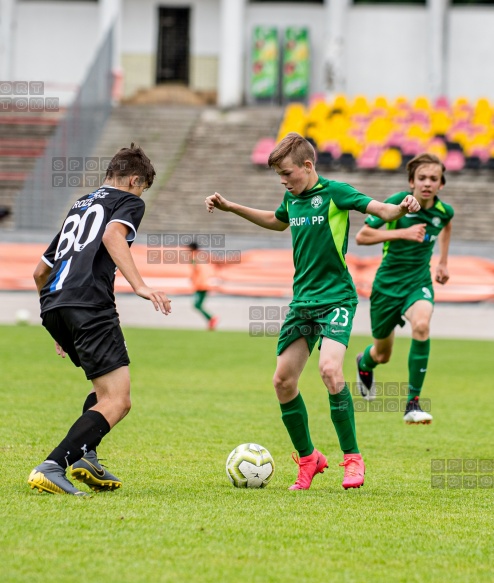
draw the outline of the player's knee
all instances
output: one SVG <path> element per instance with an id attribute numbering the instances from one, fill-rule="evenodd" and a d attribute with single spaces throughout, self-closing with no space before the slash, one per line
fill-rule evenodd
<path id="1" fill-rule="evenodd" d="M 276 391 L 279 394 L 291 392 L 293 389 L 294 383 L 292 378 L 288 376 L 281 373 L 275 372 L 273 379 L 273 384 Z"/>
<path id="2" fill-rule="evenodd" d="M 414 323 L 413 328 L 413 336 L 418 338 L 420 340 L 425 340 L 429 337 L 430 329 L 429 323 L 428 319 L 418 320 L 418 321 Z"/>
<path id="3" fill-rule="evenodd" d="M 384 352 L 376 353 L 374 360 L 379 364 L 385 364 L 389 362 L 391 357 L 391 351 L 387 351 L 389 352 Z"/>
<path id="4" fill-rule="evenodd" d="M 342 374 L 341 368 L 335 363 L 331 361 L 325 361 L 320 363 L 319 370 L 322 378 L 326 385 L 336 386 L 336 383 L 339 378 L 341 378 Z"/>

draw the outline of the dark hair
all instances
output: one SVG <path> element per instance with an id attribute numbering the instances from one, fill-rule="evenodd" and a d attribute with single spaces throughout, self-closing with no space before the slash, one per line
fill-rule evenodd
<path id="1" fill-rule="evenodd" d="M 268 162 L 269 167 L 277 165 L 283 161 L 286 157 L 291 156 L 292 162 L 297 166 L 302 167 L 305 161 L 310 160 L 315 166 L 315 152 L 313 147 L 304 137 L 297 133 L 291 132 L 284 137 L 276 146 L 272 151 L 269 157 Z"/>
<path id="2" fill-rule="evenodd" d="M 192 251 L 195 251 L 199 249 L 199 245 L 195 242 L 191 242 L 188 246 Z"/>
<path id="3" fill-rule="evenodd" d="M 440 166 L 442 171 L 441 180 L 441 184 L 445 186 L 446 182 L 445 173 L 446 169 L 444 165 L 440 159 L 435 155 L 427 153 L 423 153 L 414 157 L 407 163 L 406 168 L 408 173 L 408 177 L 409 183 L 415 179 L 415 174 L 417 170 L 421 165 L 428 164 L 435 164 Z"/>
<path id="4" fill-rule="evenodd" d="M 122 148 L 116 153 L 109 163 L 107 169 L 105 179 L 108 179 L 138 175 L 148 189 L 153 183 L 156 173 L 150 160 L 139 146 L 135 146 L 132 142 L 130 148 Z"/>

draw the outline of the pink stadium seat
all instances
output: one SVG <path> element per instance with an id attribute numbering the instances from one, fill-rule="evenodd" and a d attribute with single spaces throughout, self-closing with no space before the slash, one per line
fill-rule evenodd
<path id="1" fill-rule="evenodd" d="M 382 148 L 378 146 L 372 145 L 365 148 L 364 150 L 357 159 L 357 168 L 362 169 L 376 169 L 378 165 L 380 156 L 382 152 Z"/>
<path id="2" fill-rule="evenodd" d="M 269 156 L 276 144 L 276 140 L 273 138 L 261 138 L 257 143 L 254 148 L 251 155 L 251 162 L 256 165 L 267 166 Z"/>
<path id="3" fill-rule="evenodd" d="M 341 155 L 341 147 L 338 141 L 327 141 L 321 146 L 320 151 L 323 152 L 327 152 L 331 153 L 332 157 L 335 159 L 339 158 Z"/>
<path id="4" fill-rule="evenodd" d="M 440 96 L 435 100 L 434 107 L 437 110 L 444 110 L 449 111 L 450 107 L 449 101 L 447 97 L 443 96 Z"/>
<path id="5" fill-rule="evenodd" d="M 422 152 L 423 148 L 420 141 L 412 139 L 407 138 L 402 142 L 401 149 L 403 154 L 407 156 L 414 156 Z"/>
<path id="6" fill-rule="evenodd" d="M 465 164 L 465 158 L 462 152 L 458 150 L 452 150 L 447 153 L 444 163 L 446 170 L 453 172 L 459 172 L 464 168 Z"/>

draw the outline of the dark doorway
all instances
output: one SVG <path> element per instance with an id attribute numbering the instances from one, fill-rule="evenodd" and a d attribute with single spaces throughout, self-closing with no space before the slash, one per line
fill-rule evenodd
<path id="1" fill-rule="evenodd" d="M 177 8 L 159 7 L 159 21 L 157 67 L 156 83 L 171 82 L 182 82 L 188 85 L 189 79 L 189 32 L 190 8 Z"/>

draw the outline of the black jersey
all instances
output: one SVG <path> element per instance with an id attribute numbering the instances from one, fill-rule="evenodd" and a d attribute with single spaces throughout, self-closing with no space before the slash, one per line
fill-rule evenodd
<path id="1" fill-rule="evenodd" d="M 43 261 L 53 269 L 40 293 L 41 313 L 63 306 L 108 307 L 115 306 L 114 285 L 116 266 L 102 241 L 103 235 L 108 224 L 112 222 L 120 222 L 131 228 L 127 238 L 129 246 L 136 237 L 136 233 L 144 213 L 145 205 L 141 198 L 131 193 L 107 186 L 103 186 L 94 192 L 77 200 L 70 210 L 60 230 L 42 257 Z"/>

